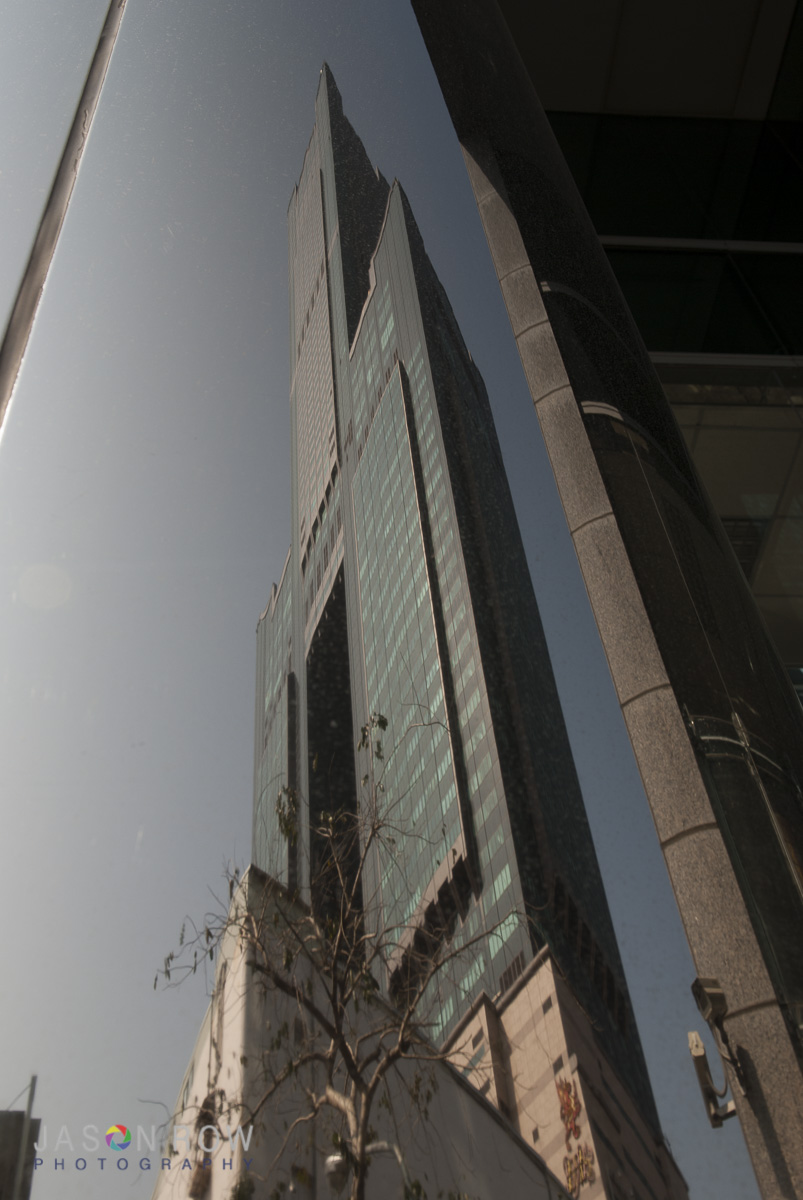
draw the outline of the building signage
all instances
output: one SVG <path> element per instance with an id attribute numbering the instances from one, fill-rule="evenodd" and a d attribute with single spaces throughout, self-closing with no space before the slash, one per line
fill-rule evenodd
<path id="1" fill-rule="evenodd" d="M 587 1143 L 571 1152 L 571 1137 L 579 1141 L 581 1131 L 579 1122 L 582 1106 L 578 1096 L 576 1083 L 563 1079 L 557 1079 L 556 1084 L 560 1106 L 560 1116 L 565 1129 L 565 1141 L 567 1153 L 563 1163 L 567 1187 L 571 1195 L 576 1198 L 583 1184 L 595 1182 L 594 1160 L 594 1152 Z"/>

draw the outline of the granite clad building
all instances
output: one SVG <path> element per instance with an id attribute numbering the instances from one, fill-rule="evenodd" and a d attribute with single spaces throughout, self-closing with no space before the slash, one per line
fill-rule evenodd
<path id="1" fill-rule="evenodd" d="M 599 631 L 698 973 L 695 988 L 702 1012 L 716 1036 L 763 1195 L 799 1195 L 803 1182 L 803 961 L 799 926 L 803 912 L 803 719 L 788 673 L 795 679 L 800 630 L 798 425 L 800 243 L 794 240 L 798 224 L 801 5 L 744 0 L 732 3 L 522 5 L 515 0 L 412 1 L 459 140 Z M 565 115 L 554 119 L 584 194 L 580 196 L 535 91 Z M 684 438 L 666 401 L 662 379 L 684 423 Z M 593 209 L 610 258 L 601 247 L 582 197 Z M 623 290 L 637 311 L 647 347 L 623 299 Z M 779 195 L 769 218 L 760 211 L 767 194 Z M 714 486 L 707 496 L 694 461 Z"/>
<path id="2" fill-rule="evenodd" d="M 799 408 L 803 398 L 803 4 L 740 0 L 723 8 L 712 2 L 653 5 L 647 22 L 633 9 L 615 27 L 613 10 L 575 0 L 556 13 L 539 7 L 538 20 L 514 2 L 502 5 L 554 131 L 721 521 L 734 547 L 770 633 L 800 692 L 803 681 L 803 582 L 801 575 L 800 505 L 803 486 Z M 592 25 L 597 47 L 578 47 L 572 31 Z"/>
<path id="3" fill-rule="evenodd" d="M 365 877 L 366 919 L 403 930 L 448 931 L 455 945 L 487 930 L 490 937 L 431 995 L 431 1035 L 450 1042 L 468 1073 L 577 1193 L 617 1195 L 640 1177 L 652 1197 L 686 1194 L 663 1142 L 484 386 L 428 258 L 403 189 L 376 172 L 347 120 L 331 72 L 323 67 L 316 105 L 316 123 L 289 211 L 293 546 L 258 627 L 253 858 L 260 869 L 307 895 L 316 878 L 315 827 L 322 812 L 359 804 L 371 763 L 356 748 L 360 728 L 372 712 L 387 717 L 382 783 L 397 832 L 394 852 L 372 857 Z M 280 834 L 275 802 L 284 787 L 300 795 L 300 835 L 293 845 Z M 403 989 L 405 962 L 402 954 L 382 982 L 392 995 Z M 606 1087 L 627 1119 L 617 1120 L 602 1095 Z M 513 998 L 521 996 L 533 1018 L 525 1021 Z M 556 1051 L 540 1062 L 545 1044 Z"/>

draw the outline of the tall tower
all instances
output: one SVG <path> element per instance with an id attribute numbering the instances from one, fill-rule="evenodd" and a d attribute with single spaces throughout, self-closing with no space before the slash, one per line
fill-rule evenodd
<path id="1" fill-rule="evenodd" d="M 574 1190 L 614 1196 L 630 1161 L 655 1199 L 686 1194 L 662 1138 L 486 392 L 427 254 L 404 192 L 374 169 L 349 122 L 329 68 L 323 66 L 316 104 L 316 123 L 289 209 L 292 456 L 292 548 L 258 627 L 258 646 L 253 857 L 260 868 L 305 892 L 315 874 L 315 819 L 322 811 L 360 803 L 359 781 L 370 767 L 356 748 L 357 732 L 372 712 L 388 718 L 382 783 L 397 831 L 393 854 L 373 856 L 364 882 L 384 925 L 401 929 L 399 960 L 383 982 L 392 996 L 405 986 L 404 944 L 421 928 L 432 941 L 447 926 L 455 946 L 487 930 L 490 936 L 433 995 L 432 1036 L 455 1047 L 471 1076 Z M 275 801 L 284 786 L 302 796 L 299 839 L 294 847 L 280 836 Z"/>

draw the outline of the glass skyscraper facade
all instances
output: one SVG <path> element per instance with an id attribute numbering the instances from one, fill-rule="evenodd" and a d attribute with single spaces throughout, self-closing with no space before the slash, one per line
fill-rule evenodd
<path id="1" fill-rule="evenodd" d="M 289 210 L 292 455 L 292 549 L 258 627 L 253 861 L 271 875 L 308 895 L 315 878 L 315 825 L 320 812 L 359 806 L 370 792 L 372 763 L 357 747 L 360 728 L 373 712 L 388 719 L 380 783 L 395 841 L 370 857 L 364 882 L 367 920 L 398 929 L 399 953 L 382 982 L 392 996 L 405 986 L 405 947 L 419 928 L 436 941 L 445 929 L 455 946 L 485 932 L 489 935 L 432 988 L 430 1033 L 445 1039 L 478 996 L 504 994 L 546 946 L 650 1129 L 659 1137 L 658 1121 L 485 388 L 426 252 L 404 191 L 375 170 L 349 122 L 330 71 L 324 66 L 317 97 L 315 126 Z M 301 797 L 299 838 L 293 846 L 280 833 L 275 803 L 283 787 Z"/>

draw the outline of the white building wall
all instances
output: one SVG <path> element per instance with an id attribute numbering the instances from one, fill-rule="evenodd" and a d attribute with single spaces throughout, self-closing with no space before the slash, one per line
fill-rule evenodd
<path id="1" fill-rule="evenodd" d="M 272 1075 L 287 1061 L 287 1052 L 271 1050 L 271 1040 L 283 1034 L 292 1040 L 303 1037 L 303 1014 L 295 1000 L 266 988 L 247 964 L 247 944 L 239 941 L 235 927 L 247 887 L 262 901 L 266 878 L 251 868 L 233 902 L 230 925 L 217 959 L 215 991 L 181 1088 L 174 1119 L 161 1156 L 152 1200 L 237 1200 L 237 1180 L 253 1180 L 253 1196 L 268 1199 L 282 1183 L 288 1195 L 320 1200 L 333 1194 L 325 1176 L 324 1161 L 333 1151 L 333 1134 L 344 1131 L 342 1118 L 332 1109 L 325 1109 L 312 1121 L 300 1125 L 288 1137 L 287 1128 L 309 1110 L 304 1088 L 310 1077 L 293 1078 L 248 1122 L 266 1092 Z M 567 1200 L 567 1192 L 499 1111 L 450 1064 L 440 1059 L 424 1060 L 403 1060 L 389 1073 L 386 1099 L 373 1105 L 370 1122 L 377 1138 L 399 1145 L 410 1178 L 420 1182 L 428 1198 L 453 1195 L 478 1200 Z M 373 1157 L 367 1187 L 368 1200 L 403 1200 L 401 1169 L 392 1157 Z M 203 1135 L 208 1153 L 199 1146 L 198 1122 L 208 1096 L 222 1091 L 233 1110 L 215 1118 L 223 1137 L 208 1128 Z M 247 1151 L 236 1133 L 233 1150 L 226 1136 L 228 1125 L 243 1124 Z M 353 1036 L 368 1030 L 364 1014 L 355 1014 Z"/>
<path id="2" fill-rule="evenodd" d="M 565 984 L 546 949 L 495 1003 L 485 996 L 475 1003 L 453 1039 L 452 1058 L 469 1080 L 506 1114 L 524 1141 L 532 1145 L 571 1194 L 583 1200 L 687 1200 L 689 1190 L 662 1141 L 658 1141 L 600 1049 L 589 1020 Z"/>

